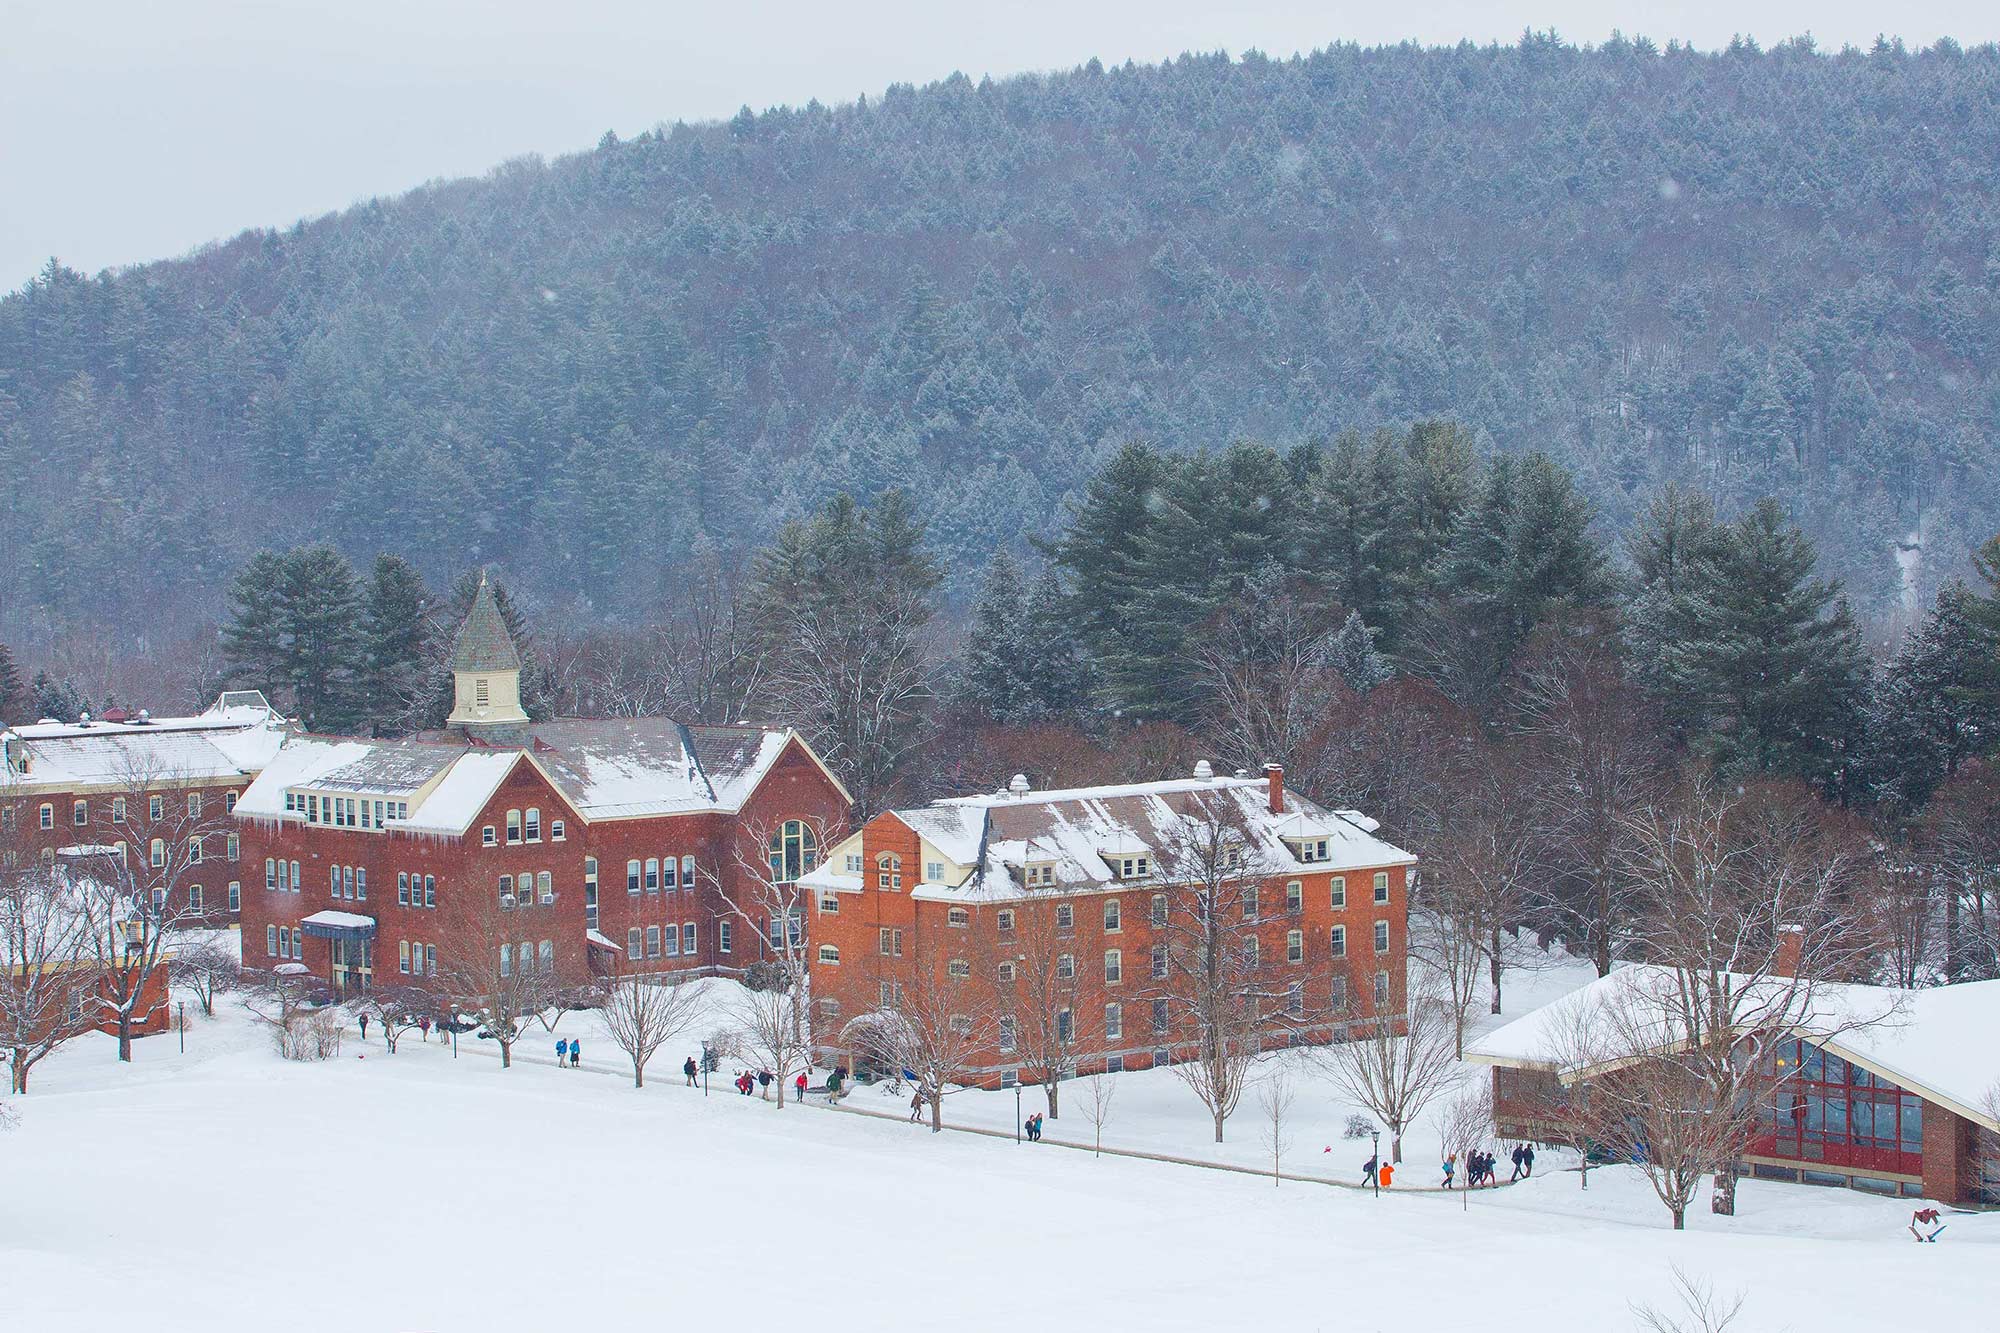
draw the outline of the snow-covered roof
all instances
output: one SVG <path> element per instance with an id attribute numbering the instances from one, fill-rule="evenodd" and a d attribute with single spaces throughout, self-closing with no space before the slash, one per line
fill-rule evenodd
<path id="1" fill-rule="evenodd" d="M 286 791 L 303 789 L 395 797 L 409 806 L 406 817 L 386 823 L 389 829 L 453 836 L 463 834 L 519 762 L 534 762 L 573 808 L 589 821 L 740 809 L 796 737 L 788 729 L 762 726 L 686 726 L 671 719 L 652 719 L 558 720 L 525 727 L 515 745 L 478 744 L 446 731 L 402 741 L 306 736 L 291 737 L 238 802 L 238 813 L 247 818 L 283 818 Z"/>
<path id="2" fill-rule="evenodd" d="M 285 737 L 285 722 L 254 691 L 223 695 L 213 707 L 193 716 L 67 723 L 41 722 L 9 729 L 4 734 L 10 781 L 27 788 L 66 789 L 122 785 L 139 779 L 151 782 L 224 780 L 256 773 L 276 752 Z"/>
<path id="3" fill-rule="evenodd" d="M 324 909 L 303 917 L 301 924 L 343 929 L 373 929 L 377 923 L 373 917 L 334 909 Z"/>
<path id="4" fill-rule="evenodd" d="M 993 794 L 946 799 L 893 814 L 952 860 L 976 869 L 961 885 L 920 884 L 912 891 L 916 897 L 1005 897 L 1019 894 L 1027 863 L 1052 864 L 1055 883 L 1073 888 L 1136 882 L 1171 882 L 1192 873 L 1186 844 L 1189 821 L 1215 820 L 1232 830 L 1243 848 L 1245 870 L 1254 874 L 1334 872 L 1412 864 L 1415 856 L 1376 837 L 1363 823 L 1286 791 L 1281 814 L 1271 812 L 1266 778 L 1198 776 L 1184 779 L 1041 791 L 1011 789 Z M 1327 859 L 1301 862 L 1284 838 L 1305 836 L 1298 828 L 1329 842 Z M 1149 858 L 1147 875 L 1137 880 L 1119 879 L 1112 859 L 1142 854 Z M 817 887 L 841 889 L 840 876 L 824 866 L 808 879 Z"/>
<path id="5" fill-rule="evenodd" d="M 589 929 L 586 933 L 586 937 L 589 944 L 615 953 L 623 953 L 623 948 L 612 941 L 596 929 Z"/>
<path id="6" fill-rule="evenodd" d="M 1990 1035 L 2000 1024 L 2000 980 L 1909 990 L 1897 987 L 1825 983 L 1805 985 L 1782 978 L 1749 978 L 1728 974 L 1745 997 L 1735 1008 L 1746 1029 L 1777 1028 L 1807 1039 L 1914 1092 L 1918 1092 L 2000 1132 L 2000 1124 L 1984 1104 L 2000 1082 L 2000 1046 Z M 1466 1049 L 1468 1060 L 1513 1067 L 1557 1069 L 1564 1064 L 1570 1034 L 1579 1027 L 1603 1033 L 1613 1014 L 1636 1004 L 1640 1017 L 1674 993 L 1674 972 L 1664 967 L 1640 964 L 1621 967 L 1558 1000 L 1485 1034 Z M 1665 1048 L 1669 1025 L 1663 1020 L 1654 1025 Z"/>

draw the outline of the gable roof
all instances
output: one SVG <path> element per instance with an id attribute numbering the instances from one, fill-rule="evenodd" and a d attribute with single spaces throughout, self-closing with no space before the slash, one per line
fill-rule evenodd
<path id="1" fill-rule="evenodd" d="M 481 580 L 468 613 L 457 633 L 450 668 L 455 672 L 507 672 L 521 670 L 521 661 L 516 646 L 497 605 L 495 596 L 482 570 Z"/>

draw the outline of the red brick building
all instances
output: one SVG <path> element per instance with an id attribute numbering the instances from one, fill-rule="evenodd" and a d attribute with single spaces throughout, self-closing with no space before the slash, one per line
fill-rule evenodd
<path id="1" fill-rule="evenodd" d="M 224 693 L 205 713 L 184 717 L 160 717 L 119 711 L 70 723 L 45 721 L 0 731 L 0 856 L 35 856 L 48 863 L 117 854 L 175 861 L 174 903 L 167 905 L 169 914 L 182 920 L 192 914 L 215 926 L 235 921 L 247 876 L 238 831 L 228 817 L 242 793 L 277 751 L 285 735 L 285 723 L 255 690 Z M 188 841 L 198 861 L 181 870 L 178 857 L 156 856 L 149 844 L 156 837 Z"/>
<path id="2" fill-rule="evenodd" d="M 739 969 L 763 957 L 766 943 L 752 888 L 788 845 L 796 849 L 789 874 L 812 868 L 827 830 L 841 829 L 850 801 L 845 791 L 796 733 L 774 727 L 685 725 L 667 718 L 529 722 L 519 706 L 519 657 L 484 585 L 458 637 L 453 662 L 456 705 L 445 731 L 408 740 L 299 736 L 288 739 L 236 806 L 246 864 L 242 955 L 251 968 L 296 960 L 343 992 L 436 976 L 450 949 L 499 938 L 510 966 L 525 951 L 571 978 L 617 970 Z"/>
<path id="3" fill-rule="evenodd" d="M 1191 885 L 1227 903 L 1226 942 L 1244 961 L 1241 975 L 1267 1002 L 1264 1042 L 1326 1041 L 1355 1018 L 1398 1020 L 1405 1007 L 1408 887 L 1415 857 L 1374 836 L 1375 823 L 1354 811 L 1330 811 L 1287 790 L 1276 765 L 1261 776 L 1214 776 L 1205 762 L 1190 779 L 1036 793 L 1018 776 L 1006 791 L 883 813 L 834 847 L 820 869 L 800 881 L 812 894 L 812 990 L 822 1045 L 832 1048 L 855 1017 L 895 1007 L 913 985 L 961 986 L 965 1009 L 998 1016 L 966 1071 L 966 1081 L 998 1086 L 1043 1076 L 1023 1053 L 1044 1008 L 1070 1052 L 1062 1062 L 1070 1072 L 1147 1067 L 1186 1056 L 1190 1041 L 1170 980 L 1176 939 L 1184 937 Z"/>

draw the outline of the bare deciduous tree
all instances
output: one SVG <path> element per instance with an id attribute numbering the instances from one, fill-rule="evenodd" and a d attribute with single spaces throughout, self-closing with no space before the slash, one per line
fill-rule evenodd
<path id="1" fill-rule="evenodd" d="M 1013 908 L 1017 922 L 1012 951 L 1003 937 L 996 947 L 1002 952 L 996 968 L 1011 963 L 1015 972 L 1010 1009 L 1016 1025 L 1015 1037 L 1023 1075 L 1041 1084 L 1050 1118 L 1060 1118 L 1060 1083 L 1075 1072 L 1082 1043 L 1080 1016 L 1100 1010 L 1103 996 L 1102 970 L 1093 959 L 1078 960 L 1074 924 L 1064 925 L 1063 912 L 1074 912 L 1074 902 L 1053 890 L 1030 892 Z"/>
<path id="2" fill-rule="evenodd" d="M 1457 1062 L 1457 1029 L 1449 1002 L 1434 990 L 1420 986 L 1412 989 L 1406 1016 L 1374 1015 L 1349 1024 L 1350 1038 L 1316 1050 L 1315 1056 L 1327 1071 L 1332 1084 L 1345 1098 L 1372 1111 L 1390 1131 L 1392 1163 L 1402 1163 L 1402 1134 L 1437 1099 L 1455 1086 L 1461 1073 Z"/>
<path id="3" fill-rule="evenodd" d="M 632 1062 L 635 1088 L 642 1088 L 646 1064 L 661 1047 L 689 1028 L 698 1010 L 698 989 L 679 978 L 654 978 L 622 973 L 605 983 L 600 1017 L 613 1042 Z"/>
<path id="4" fill-rule="evenodd" d="M 1459 1178 L 1468 1194 L 1470 1190 L 1470 1160 L 1472 1155 L 1495 1135 L 1494 1109 L 1490 1082 L 1484 1079 L 1474 1079 L 1444 1107 L 1438 1121 L 1441 1142 L 1447 1157 L 1455 1155 L 1460 1165 Z"/>
<path id="5" fill-rule="evenodd" d="M 532 940 L 516 939 L 511 918 L 480 910 L 480 905 L 463 895 L 455 897 L 456 907 L 448 912 L 435 992 L 444 1006 L 456 1006 L 461 1023 L 470 1023 L 500 1046 L 503 1068 L 511 1068 L 512 1048 L 527 1028 L 573 993 L 550 958 L 545 958 Z"/>
<path id="6" fill-rule="evenodd" d="M 1672 1270 L 1676 1304 L 1680 1307 L 1678 1314 L 1667 1312 L 1645 1303 L 1634 1304 L 1632 1308 L 1641 1329 L 1648 1333 L 1725 1333 L 1740 1317 L 1745 1295 L 1740 1291 L 1732 1297 L 1719 1297 L 1710 1283 L 1693 1278 L 1676 1264 Z"/>
<path id="7" fill-rule="evenodd" d="M 796 1074 L 809 1069 L 813 1044 L 811 1025 L 803 986 L 783 985 L 767 990 L 748 990 L 730 1007 L 736 1026 L 735 1046 L 744 1056 L 772 1073 L 777 1089 L 776 1105 L 782 1110 L 789 1085 Z"/>
<path id="8" fill-rule="evenodd" d="M 215 997 L 236 988 L 242 972 L 238 951 L 217 932 L 191 932 L 174 949 L 170 958 L 169 969 L 172 981 L 194 996 L 201 1011 L 206 1016 L 213 1017 Z"/>
<path id="9" fill-rule="evenodd" d="M 387 1053 L 396 1054 L 401 1038 L 411 1031 L 420 1029 L 426 1021 L 435 1017 L 440 1007 L 437 992 L 424 984 L 381 985 L 356 1002 L 357 1009 L 371 1018 L 381 1031 Z"/>
<path id="10" fill-rule="evenodd" d="M 90 1002 L 97 978 L 89 937 L 89 920 L 76 896 L 58 873 L 37 859 L 0 867 L 0 1044 L 10 1055 L 10 1092 L 26 1093 L 32 1066 L 93 1025 L 94 1007 Z"/>
<path id="11" fill-rule="evenodd" d="M 1108 1073 L 1090 1075 L 1082 1081 L 1084 1090 L 1081 1100 L 1081 1114 L 1092 1127 L 1094 1142 L 1094 1155 L 1101 1155 L 1103 1129 L 1111 1117 L 1117 1084 L 1117 1075 Z"/>
<path id="12" fill-rule="evenodd" d="M 858 1048 L 894 1070 L 905 1071 L 915 1080 L 916 1094 L 928 1109 L 933 1133 L 942 1130 L 942 1100 L 950 1084 L 965 1081 L 972 1073 L 976 1056 L 996 1045 L 1000 1007 L 990 986 L 973 980 L 980 960 L 937 949 L 921 949 L 894 988 L 892 1002 L 849 1023 Z"/>
<path id="13" fill-rule="evenodd" d="M 1265 1142 L 1272 1154 L 1274 1187 L 1280 1184 L 1282 1179 L 1281 1167 L 1283 1155 L 1291 1143 L 1289 1124 L 1295 1093 L 1289 1074 L 1281 1063 L 1271 1067 L 1259 1084 L 1259 1106 L 1262 1112 L 1261 1125 Z"/>

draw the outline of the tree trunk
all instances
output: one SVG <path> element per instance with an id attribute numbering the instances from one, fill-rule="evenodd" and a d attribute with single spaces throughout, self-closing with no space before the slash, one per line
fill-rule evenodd
<path id="1" fill-rule="evenodd" d="M 1401 1126 L 1392 1126 L 1392 1138 L 1391 1151 L 1392 1165 L 1402 1165 L 1401 1138 Z"/>
<path id="2" fill-rule="evenodd" d="M 1737 1176 L 1735 1165 L 1732 1161 L 1716 1171 L 1714 1179 L 1711 1205 L 1712 1213 L 1727 1216 L 1735 1216 L 1735 1207 Z"/>
<path id="3" fill-rule="evenodd" d="M 1052 1119 L 1059 1119 L 1059 1079 L 1052 1074 L 1045 1079 L 1045 1093 L 1048 1111 L 1048 1117 Z"/>
<path id="4" fill-rule="evenodd" d="M 1214 1141 L 1219 1144 L 1224 1142 L 1224 1116 L 1219 1110 L 1214 1112 Z"/>
<path id="5" fill-rule="evenodd" d="M 512 1042 L 503 1040 L 500 1044 L 502 1053 L 502 1061 L 503 1069 L 511 1068 L 511 1048 Z"/>
<path id="6" fill-rule="evenodd" d="M 931 1127 L 934 1133 L 941 1133 L 942 1125 L 941 1115 L 942 1101 L 942 1092 L 940 1090 L 933 1093 L 929 1099 L 931 1111 Z"/>
<path id="7" fill-rule="evenodd" d="M 1685 1229 L 1685 1218 L 1683 1209 L 1677 1207 L 1672 1209 L 1673 1227 L 1674 1231 L 1681 1231 Z"/>
<path id="8" fill-rule="evenodd" d="M 1500 927 L 1496 926 L 1492 930 L 1489 957 L 1491 992 L 1490 1014 L 1499 1015 L 1502 1011 L 1502 933 Z M 1462 1059 L 1462 1048 L 1460 1054 Z"/>
<path id="9" fill-rule="evenodd" d="M 118 1025 L 119 1061 L 129 1063 L 132 1059 L 132 1016 L 128 1010 L 120 1012 Z"/>
<path id="10" fill-rule="evenodd" d="M 635 1059 L 634 1064 L 634 1072 L 635 1088 L 643 1088 L 643 1065 Z"/>
<path id="11" fill-rule="evenodd" d="M 10 1066 L 10 1091 L 15 1094 L 24 1094 L 27 1090 L 27 1083 L 29 1067 L 23 1057 L 23 1053 L 17 1050 L 14 1054 Z"/>

